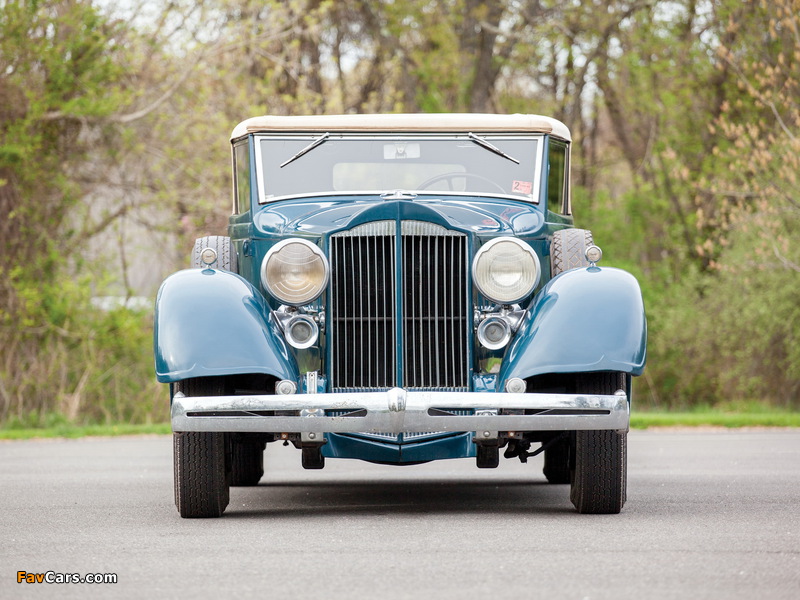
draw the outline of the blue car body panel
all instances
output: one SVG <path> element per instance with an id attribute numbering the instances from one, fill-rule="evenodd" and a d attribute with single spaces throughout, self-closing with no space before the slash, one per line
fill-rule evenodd
<path id="1" fill-rule="evenodd" d="M 210 269 L 190 269 L 177 272 L 164 281 L 158 293 L 155 318 L 155 362 L 158 381 L 172 383 L 186 378 L 251 373 L 264 373 L 282 379 L 297 380 L 298 368 L 281 335 L 270 317 L 270 309 L 263 297 L 249 282 L 234 273 Z"/>
<path id="2" fill-rule="evenodd" d="M 525 320 L 509 346 L 498 379 L 498 388 L 502 389 L 506 380 L 513 377 L 525 378 L 550 373 L 617 371 L 640 376 L 645 366 L 647 333 L 645 314 L 640 288 L 635 278 L 627 272 L 612 268 L 588 267 L 565 272 L 552 279 L 534 299 Z"/>
<path id="3" fill-rule="evenodd" d="M 380 463 L 413 464 L 442 459 L 475 457 L 477 448 L 473 442 L 473 432 L 452 435 L 452 434 L 406 442 L 401 438 L 391 441 L 378 440 L 356 435 L 326 434 L 327 443 L 322 447 L 322 454 L 329 458 L 347 458 L 364 460 Z"/>

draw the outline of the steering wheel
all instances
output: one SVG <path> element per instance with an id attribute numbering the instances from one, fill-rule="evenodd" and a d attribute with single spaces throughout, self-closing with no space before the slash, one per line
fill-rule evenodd
<path id="1" fill-rule="evenodd" d="M 440 181 L 447 181 L 448 191 L 454 191 L 453 182 L 457 179 L 465 178 L 477 180 L 488 184 L 500 192 L 505 194 L 506 192 L 500 185 L 484 176 L 466 172 L 448 172 L 432 177 L 418 185 L 416 189 L 421 190 L 427 189 L 432 185 Z"/>

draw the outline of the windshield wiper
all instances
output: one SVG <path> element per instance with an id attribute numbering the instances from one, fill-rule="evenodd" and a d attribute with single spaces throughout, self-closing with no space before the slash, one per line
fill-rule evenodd
<path id="1" fill-rule="evenodd" d="M 476 135 L 469 131 L 468 137 L 473 141 L 482 147 L 517 164 L 520 164 L 520 161 L 507 154 L 489 142 L 487 140 Z"/>
<path id="2" fill-rule="evenodd" d="M 310 144 L 302 149 L 290 158 L 281 164 L 279 168 L 282 168 L 296 160 L 312 150 L 326 141 L 330 137 L 330 133 L 326 131 L 323 135 L 316 139 Z"/>

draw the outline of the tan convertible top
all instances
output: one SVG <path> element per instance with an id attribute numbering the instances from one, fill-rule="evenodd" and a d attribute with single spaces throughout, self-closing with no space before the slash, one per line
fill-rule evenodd
<path id="1" fill-rule="evenodd" d="M 336 115 L 286 116 L 261 116 L 248 119 L 240 123 L 232 132 L 231 139 L 236 139 L 251 133 L 264 132 L 417 132 L 475 132 L 548 133 L 567 141 L 571 140 L 569 129 L 561 122 L 549 117 L 526 114 L 500 115 L 496 114 L 462 114 L 454 113 L 434 114 L 358 114 Z"/>

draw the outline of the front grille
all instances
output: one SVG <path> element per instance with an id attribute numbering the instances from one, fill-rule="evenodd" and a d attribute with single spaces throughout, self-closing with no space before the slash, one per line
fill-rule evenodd
<path id="1" fill-rule="evenodd" d="M 402 237 L 403 269 L 403 288 L 404 386 L 408 388 L 442 388 L 467 386 L 466 319 L 466 306 L 468 287 L 466 260 L 466 236 L 425 223 L 406 222 Z"/>
<path id="2" fill-rule="evenodd" d="M 332 236 L 330 259 L 332 274 L 332 295 L 328 305 L 331 316 L 330 341 L 332 348 L 332 378 L 335 388 L 389 388 L 397 386 L 395 340 L 396 303 L 395 298 L 395 224 L 391 220 L 366 225 Z"/>
<path id="3" fill-rule="evenodd" d="M 332 274 L 329 306 L 331 357 L 330 378 L 334 392 L 350 389 L 384 389 L 396 386 L 414 389 L 468 390 L 469 293 L 467 239 L 465 235 L 429 223 L 410 221 L 401 222 L 400 260 L 399 265 L 395 221 L 382 221 L 361 226 L 332 236 L 330 256 Z M 401 270 L 399 295 L 397 288 L 397 268 Z"/>

